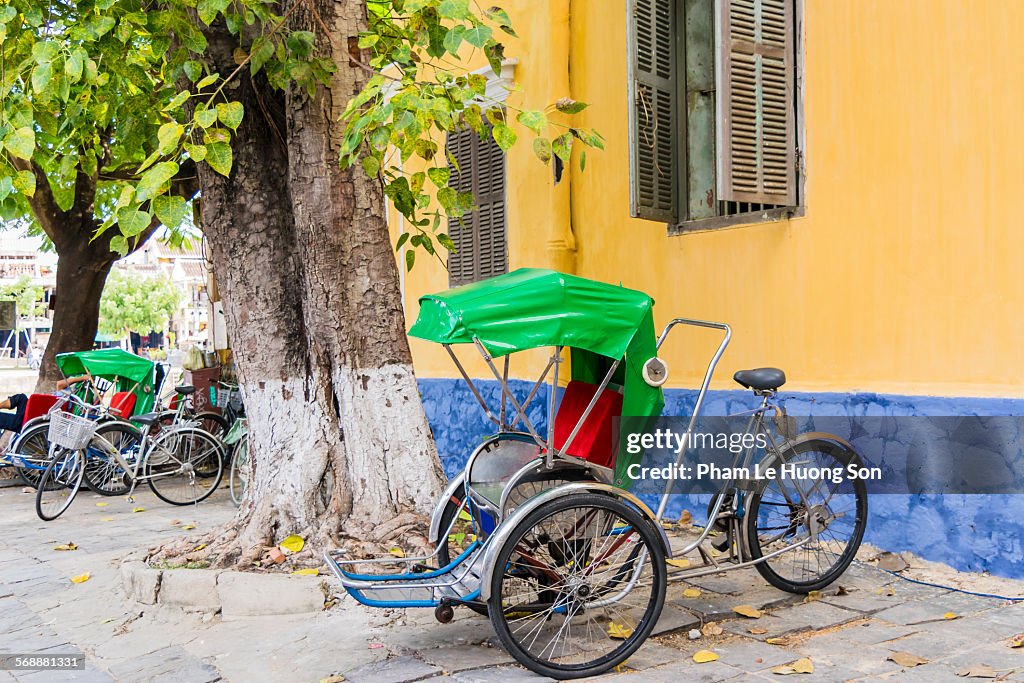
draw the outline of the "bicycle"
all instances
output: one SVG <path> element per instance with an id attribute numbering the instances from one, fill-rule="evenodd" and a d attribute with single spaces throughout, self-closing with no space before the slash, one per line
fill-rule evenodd
<path id="1" fill-rule="evenodd" d="M 58 410 L 50 416 L 51 461 L 41 479 L 36 495 L 36 512 L 45 521 L 56 519 L 64 512 L 76 496 L 87 471 L 87 459 L 102 459 L 109 468 L 104 471 L 128 486 L 128 501 L 134 503 L 134 492 L 139 482 L 146 482 L 157 497 L 172 505 L 197 504 L 215 491 L 223 476 L 223 450 L 219 440 L 198 427 L 188 423 L 167 427 L 152 435 L 149 429 L 135 430 L 133 425 L 121 421 L 119 434 L 134 433 L 137 438 L 126 445 L 122 442 L 112 443 L 94 420 Z M 133 417 L 133 421 L 147 428 L 159 422 L 160 416 L 157 412 Z M 94 412 L 101 408 L 72 397 L 71 401 L 87 413 Z M 200 469 L 207 469 L 212 473 L 203 477 L 196 472 Z"/>
<path id="2" fill-rule="evenodd" d="M 229 472 L 229 488 L 231 500 L 236 506 L 240 506 L 246 489 L 251 471 L 251 465 L 249 461 L 249 438 L 246 418 L 240 416 L 234 423 L 225 438 L 224 443 L 231 448 L 231 460 Z"/>

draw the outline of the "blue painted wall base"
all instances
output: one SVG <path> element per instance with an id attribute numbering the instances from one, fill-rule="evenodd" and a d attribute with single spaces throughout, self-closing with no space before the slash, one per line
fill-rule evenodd
<path id="1" fill-rule="evenodd" d="M 904 495 L 889 494 L 872 496 L 869 502 L 869 522 L 865 541 L 891 551 L 909 550 L 926 559 L 941 562 L 961 570 L 990 573 L 1015 578 L 1024 578 L 1024 495 Z M 1024 415 L 1024 399 L 957 398 L 854 393 L 781 393 L 787 411 L 793 415 L 838 416 L 885 416 Z M 420 379 L 419 386 L 444 469 L 449 477 L 461 470 L 474 447 L 495 430 L 463 381 L 455 379 Z M 757 403 L 749 391 L 710 391 L 704 407 L 704 415 L 726 415 L 755 407 Z M 666 390 L 665 415 L 691 415 L 697 392 L 691 390 Z M 526 411 L 537 430 L 546 435 L 548 386 L 542 387 Z M 681 498 L 670 512 L 677 515 L 685 505 L 699 522 L 704 519 L 707 497 L 693 496 L 687 502 Z M 478 381 L 477 385 L 489 406 L 499 406 L 500 389 L 496 381 Z M 533 386 L 529 381 L 512 381 L 512 390 L 521 402 Z"/>

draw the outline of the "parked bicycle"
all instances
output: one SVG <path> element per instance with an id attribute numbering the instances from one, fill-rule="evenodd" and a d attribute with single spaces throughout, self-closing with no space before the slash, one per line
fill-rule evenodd
<path id="1" fill-rule="evenodd" d="M 249 441 L 247 419 L 243 417 L 236 420 L 223 442 L 231 449 L 229 476 L 229 484 L 230 496 L 235 506 L 240 506 L 250 477 L 252 465 L 249 458 Z"/>

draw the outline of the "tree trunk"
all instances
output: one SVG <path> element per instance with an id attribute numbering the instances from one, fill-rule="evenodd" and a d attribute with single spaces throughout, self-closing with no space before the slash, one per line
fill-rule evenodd
<path id="1" fill-rule="evenodd" d="M 93 349 L 97 331 L 100 301 L 107 277 L 117 256 L 108 250 L 106 255 L 99 253 L 92 243 L 80 243 L 67 246 L 59 250 L 52 331 L 44 353 L 35 391 L 40 392 L 52 391 L 57 380 L 61 378 L 55 363 L 56 354 Z"/>
<path id="2" fill-rule="evenodd" d="M 364 86 L 369 74 L 349 63 L 349 51 L 359 31 L 365 29 L 365 3 L 358 0 L 317 0 L 311 4 L 318 16 L 311 16 L 308 4 L 297 9 L 295 20 L 317 33 L 321 51 L 329 53 L 337 69 L 329 88 L 319 88 L 314 99 L 296 88 L 289 96 L 287 137 L 289 152 L 290 190 L 295 222 L 297 252 L 304 266 L 307 328 L 318 360 L 324 362 L 323 372 L 331 378 L 330 388 L 340 414 L 349 487 L 339 504 L 344 514 L 351 513 L 351 521 L 371 528 L 404 512 L 430 510 L 445 481 L 423 411 L 405 331 L 398 271 L 385 218 L 385 201 L 379 185 L 359 168 L 341 170 L 338 155 L 343 126 L 338 120 L 347 103 Z"/>

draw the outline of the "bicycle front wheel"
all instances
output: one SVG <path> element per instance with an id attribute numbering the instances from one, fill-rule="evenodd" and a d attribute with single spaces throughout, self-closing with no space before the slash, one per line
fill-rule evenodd
<path id="1" fill-rule="evenodd" d="M 195 428 L 183 428 L 164 431 L 153 440 L 145 455 L 146 461 L 145 476 L 155 495 L 166 502 L 175 505 L 187 505 L 200 502 L 212 494 L 220 483 L 223 473 L 223 451 L 219 440 L 202 430 Z"/>
<path id="2" fill-rule="evenodd" d="M 85 458 L 82 451 L 64 449 L 59 447 L 54 451 L 54 456 L 41 477 L 36 493 L 35 507 L 38 517 L 45 521 L 52 521 L 61 515 L 70 505 L 79 491 L 84 477 L 85 467 Z"/>
<path id="3" fill-rule="evenodd" d="M 231 462 L 229 480 L 230 497 L 236 506 L 240 506 L 246 489 L 250 474 L 249 451 L 249 444 L 248 435 L 244 435 L 235 445 Z"/>
<path id="4" fill-rule="evenodd" d="M 114 449 L 130 463 L 137 457 L 140 440 L 140 432 L 133 425 L 122 422 L 109 422 L 100 425 L 87 450 L 85 470 L 85 483 L 92 491 L 105 496 L 113 496 L 126 494 L 130 487 L 129 475 L 109 450 Z"/>

